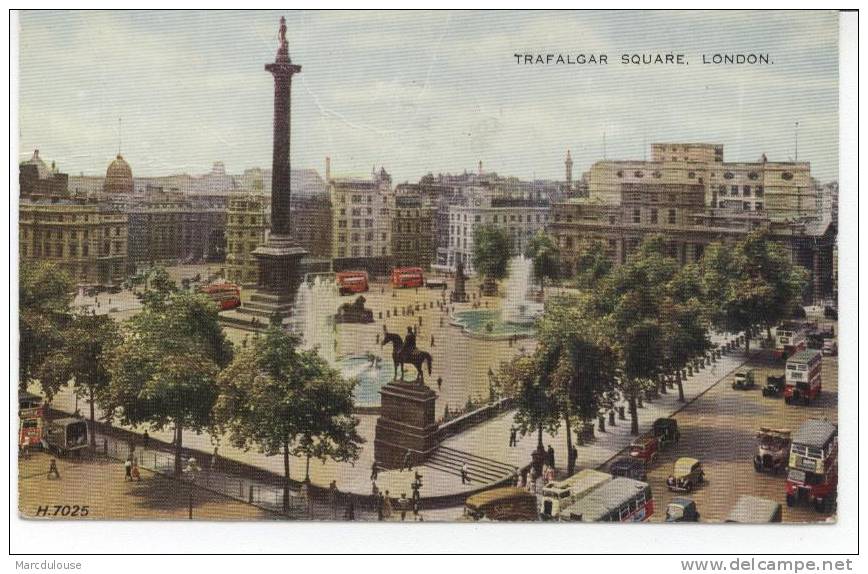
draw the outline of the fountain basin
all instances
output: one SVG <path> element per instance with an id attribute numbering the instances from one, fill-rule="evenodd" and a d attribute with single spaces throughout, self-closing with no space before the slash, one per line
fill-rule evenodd
<path id="1" fill-rule="evenodd" d="M 385 357 L 376 365 L 372 364 L 370 356 L 361 355 L 341 357 L 337 360 L 335 366 L 346 380 L 355 380 L 356 384 L 353 392 L 355 404 L 358 412 L 372 412 L 380 408 L 380 390 L 387 384 L 393 380 L 394 366 L 391 357 Z M 404 381 L 412 381 L 416 379 L 416 369 L 411 365 L 405 365 Z"/>
<path id="2" fill-rule="evenodd" d="M 525 315 L 526 320 L 515 322 L 505 320 L 501 309 L 472 309 L 455 312 L 452 318 L 452 324 L 462 328 L 465 333 L 471 336 L 491 340 L 504 340 L 512 338 L 523 338 L 530 337 L 535 334 L 534 323 L 535 317 L 531 315 Z"/>

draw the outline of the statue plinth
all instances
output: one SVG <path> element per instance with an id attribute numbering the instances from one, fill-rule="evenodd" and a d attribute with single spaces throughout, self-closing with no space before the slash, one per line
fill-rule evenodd
<path id="1" fill-rule="evenodd" d="M 414 465 L 422 464 L 438 446 L 439 426 L 435 419 L 435 409 L 436 393 L 420 382 L 392 381 L 381 389 L 381 408 L 375 431 L 375 459 L 380 467 L 389 469 L 400 468 L 404 462 L 408 451 L 411 453 L 411 460 Z"/>

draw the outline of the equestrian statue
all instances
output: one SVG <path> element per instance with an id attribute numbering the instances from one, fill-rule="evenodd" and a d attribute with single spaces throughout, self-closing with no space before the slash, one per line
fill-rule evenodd
<path id="1" fill-rule="evenodd" d="M 426 363 L 429 375 L 432 373 L 432 357 L 430 353 L 416 348 L 416 335 L 412 327 L 408 327 L 406 338 L 402 339 L 400 335 L 388 332 L 387 327 L 383 327 L 384 334 L 381 345 L 382 347 L 387 343 L 392 343 L 392 355 L 394 367 L 394 380 L 403 380 L 404 376 L 404 364 L 407 363 L 414 365 L 418 372 L 417 382 L 424 383 L 424 379 L 422 365 Z M 398 369 L 399 365 L 401 372 L 400 379 L 398 377 Z"/>

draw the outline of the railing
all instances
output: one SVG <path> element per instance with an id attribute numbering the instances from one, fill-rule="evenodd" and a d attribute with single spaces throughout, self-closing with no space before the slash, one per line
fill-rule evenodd
<path id="1" fill-rule="evenodd" d="M 211 467 L 209 461 L 198 461 L 201 469 L 192 474 L 184 472 L 183 480 L 200 488 L 277 513 L 283 513 L 283 488 L 230 474 Z M 111 436 L 98 433 L 96 439 L 98 451 L 111 458 L 125 461 L 132 458 L 141 468 L 170 477 L 174 477 L 175 453 L 138 446 L 130 447 L 129 443 Z M 310 504 L 304 495 L 291 490 L 287 515 L 292 518 L 309 518 Z M 182 456 L 182 467 L 187 468 L 192 457 L 185 452 Z"/>
<path id="2" fill-rule="evenodd" d="M 464 414 L 460 415 L 441 424 L 439 430 L 439 440 L 445 440 L 445 439 L 467 430 L 472 427 L 487 421 L 495 417 L 512 408 L 514 401 L 513 397 L 505 397 Z"/>

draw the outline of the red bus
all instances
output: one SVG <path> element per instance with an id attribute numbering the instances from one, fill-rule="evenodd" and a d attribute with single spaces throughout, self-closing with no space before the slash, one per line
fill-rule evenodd
<path id="1" fill-rule="evenodd" d="M 368 273 L 365 271 L 344 271 L 336 273 L 335 276 L 340 295 L 347 295 L 366 292 L 369 290 Z"/>
<path id="2" fill-rule="evenodd" d="M 786 363 L 784 397 L 787 404 L 799 401 L 806 405 L 820 394 L 822 387 L 822 352 L 814 349 L 808 349 L 796 353 L 790 357 Z"/>
<path id="3" fill-rule="evenodd" d="M 235 308 L 241 306 L 240 290 L 237 285 L 230 283 L 222 283 L 204 286 L 199 288 L 199 292 L 206 295 L 219 305 L 221 311 Z"/>
<path id="4" fill-rule="evenodd" d="M 837 427 L 827 420 L 809 419 L 804 423 L 793 437 L 791 443 L 786 490 L 786 501 L 788 506 L 793 506 L 801 502 L 813 503 L 817 511 L 822 512 L 830 511 L 835 504 L 837 492 L 838 467 L 837 463 L 838 437 Z"/>
<path id="5" fill-rule="evenodd" d="M 786 322 L 777 327 L 776 331 L 774 355 L 777 359 L 784 359 L 806 348 L 806 328 L 801 324 L 793 322 Z"/>
<path id="6" fill-rule="evenodd" d="M 399 267 L 393 269 L 391 275 L 391 283 L 394 288 L 405 288 L 422 287 L 424 284 L 424 277 L 422 268 L 418 267 Z"/>
<path id="7" fill-rule="evenodd" d="M 38 447 L 42 441 L 45 427 L 43 399 L 38 395 L 32 394 L 25 391 L 19 391 L 18 395 L 19 399 L 19 446 Z"/>

